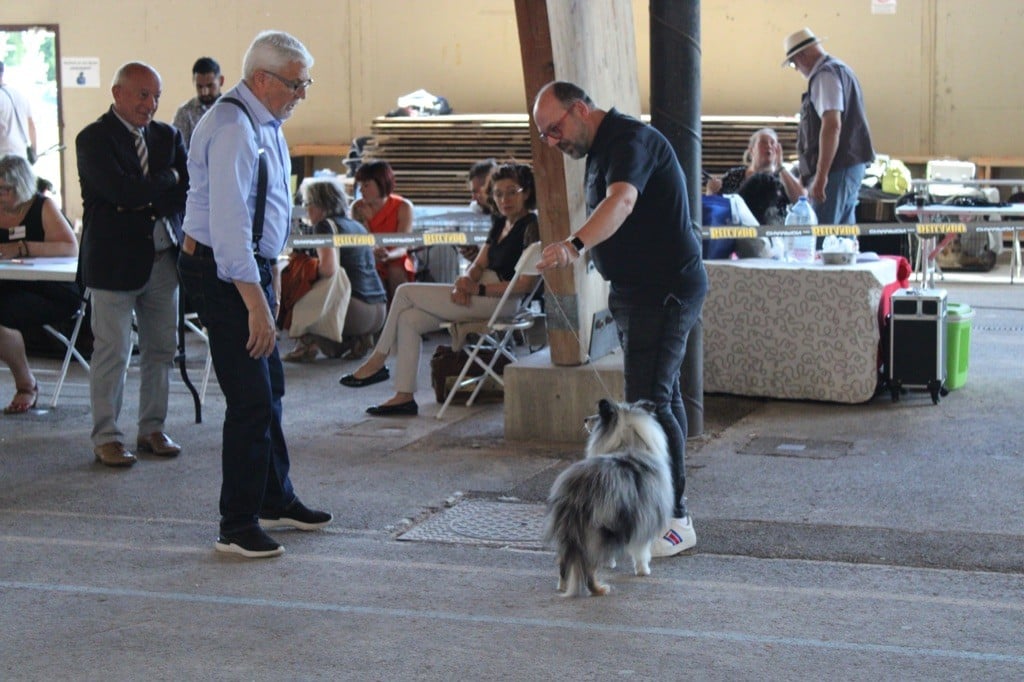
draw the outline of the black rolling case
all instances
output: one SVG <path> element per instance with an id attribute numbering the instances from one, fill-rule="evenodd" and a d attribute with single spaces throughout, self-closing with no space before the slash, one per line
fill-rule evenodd
<path id="1" fill-rule="evenodd" d="M 929 390 L 933 403 L 938 404 L 941 395 L 949 393 L 945 387 L 947 362 L 946 335 L 945 331 L 947 310 L 946 291 L 941 289 L 910 289 L 893 292 L 889 336 L 889 383 L 893 402 L 898 401 L 903 389 L 916 388 Z"/>

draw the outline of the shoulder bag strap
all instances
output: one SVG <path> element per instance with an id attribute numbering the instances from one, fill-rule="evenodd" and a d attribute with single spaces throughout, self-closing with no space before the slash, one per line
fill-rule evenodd
<path id="1" fill-rule="evenodd" d="M 266 150 L 260 144 L 259 132 L 254 120 L 246 107 L 239 99 L 223 96 L 218 99 L 218 102 L 226 102 L 234 105 L 241 109 L 253 128 L 258 152 L 258 165 L 257 194 L 252 228 L 253 250 L 258 254 L 259 244 L 262 237 L 265 214 L 268 177 Z"/>

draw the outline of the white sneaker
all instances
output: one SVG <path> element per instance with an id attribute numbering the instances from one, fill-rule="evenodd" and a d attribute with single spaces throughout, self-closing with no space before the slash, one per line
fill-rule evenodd
<path id="1" fill-rule="evenodd" d="M 653 542 L 651 548 L 652 557 L 664 557 L 676 555 L 695 546 L 697 539 L 690 515 L 686 514 L 683 518 L 673 518 L 668 529 L 664 535 Z"/>

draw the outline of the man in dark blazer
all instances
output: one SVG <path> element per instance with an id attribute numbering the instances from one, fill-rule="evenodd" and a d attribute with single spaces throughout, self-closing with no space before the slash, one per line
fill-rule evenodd
<path id="1" fill-rule="evenodd" d="M 91 296 L 91 320 L 94 342 L 90 376 L 90 393 L 93 422 L 92 439 L 95 458 L 107 466 L 131 466 L 136 461 L 117 422 L 122 406 L 126 371 L 132 349 L 132 315 L 137 323 L 141 373 L 137 441 L 138 450 L 164 457 L 175 457 L 181 449 L 165 432 L 170 372 L 175 354 L 178 286 L 175 262 L 188 185 L 186 152 L 181 134 L 174 127 L 153 120 L 161 92 L 160 74 L 146 64 L 134 62 L 119 67 L 112 84 L 113 105 L 107 113 L 81 131 L 76 139 L 77 159 L 84 209 L 79 273 Z"/>

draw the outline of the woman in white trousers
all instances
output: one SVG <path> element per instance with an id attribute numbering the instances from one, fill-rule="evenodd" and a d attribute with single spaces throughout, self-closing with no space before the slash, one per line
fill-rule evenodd
<path id="1" fill-rule="evenodd" d="M 419 410 L 414 396 L 422 346 L 422 335 L 439 329 L 442 322 L 486 319 L 492 315 L 511 278 L 525 246 L 539 239 L 537 219 L 533 211 L 536 205 L 533 175 L 529 165 L 509 163 L 496 167 L 488 181 L 490 201 L 506 221 L 492 228 L 483 247 L 464 275 L 459 277 L 454 284 L 408 283 L 398 287 L 378 342 L 369 358 L 353 373 L 341 377 L 341 384 L 354 388 L 366 386 L 389 379 L 391 374 L 386 364 L 389 355 L 395 354 L 395 395 L 387 401 L 367 408 L 367 413 L 378 416 L 416 416 Z M 533 288 L 536 277 L 522 276 L 512 294 L 525 294 Z M 510 296 L 507 305 L 514 310 L 514 296 Z"/>

